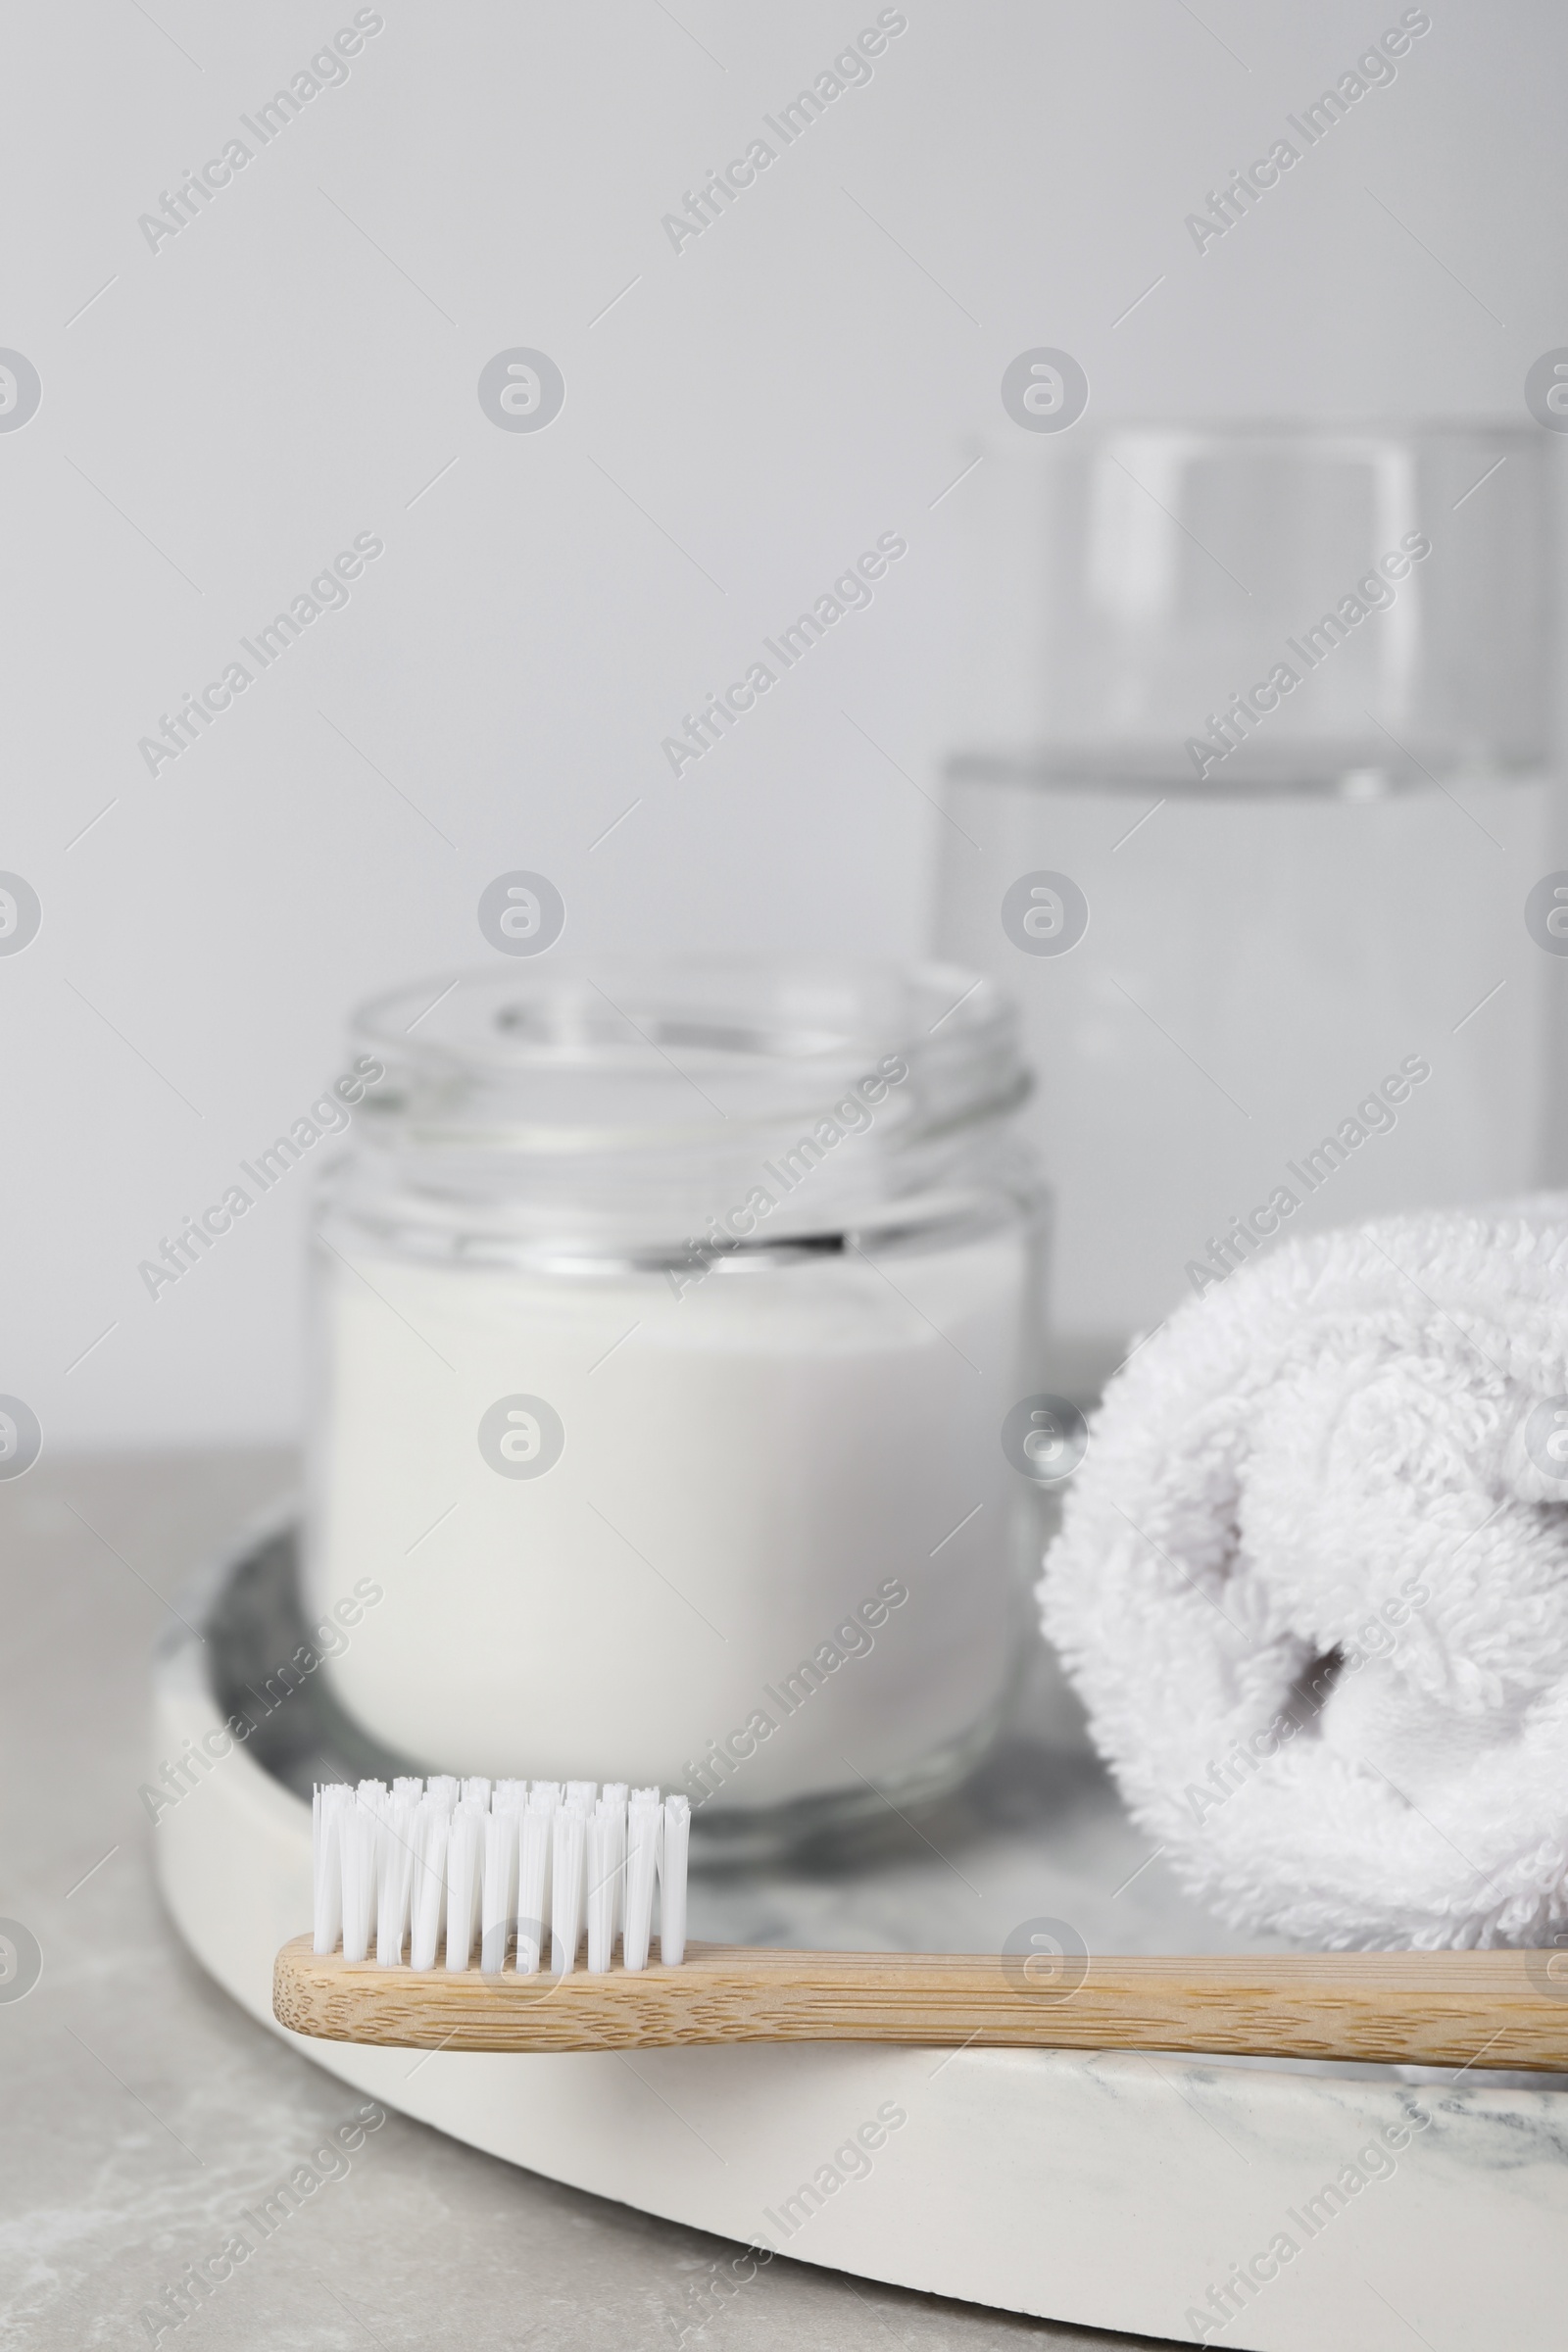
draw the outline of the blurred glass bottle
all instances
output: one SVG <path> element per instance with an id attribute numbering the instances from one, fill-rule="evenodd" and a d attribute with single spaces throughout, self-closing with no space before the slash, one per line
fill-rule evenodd
<path id="1" fill-rule="evenodd" d="M 1549 444 L 1533 426 L 1126 428 L 997 443 L 978 471 L 963 746 L 948 765 L 937 918 L 939 952 L 999 977 L 1023 1004 L 1025 1047 L 1037 1070 L 1036 1140 L 1056 1198 L 1053 1373 L 1066 1392 L 1092 1395 L 1141 1331 L 1241 1264 L 1272 1231 L 1299 1232 L 1390 1208 L 1527 1190 L 1543 1179 L 1547 1011 L 1564 969 L 1526 928 L 1525 898 L 1552 864 L 1553 800 L 1545 778 Z"/>

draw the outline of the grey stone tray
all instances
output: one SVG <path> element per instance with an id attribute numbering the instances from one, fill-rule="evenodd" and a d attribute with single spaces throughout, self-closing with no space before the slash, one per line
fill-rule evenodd
<path id="1" fill-rule="evenodd" d="M 1228 2299 L 1236 2310 L 1219 2340 L 1267 2352 L 1382 2352 L 1397 2336 L 1449 2352 L 1496 2333 L 1503 2295 L 1511 2335 L 1547 2341 L 1560 2320 L 1561 2247 L 1568 2242 L 1568 2086 L 1562 2080 L 1184 2057 L 1166 2052 L 933 2051 L 837 2044 L 515 2056 L 368 2049 L 289 2039 L 312 2060 L 390 2104 L 494 2154 L 653 2214 L 864 2277 L 1041 2316 L 1189 2341 Z M 1042 1647 L 995 1752 L 962 1791 L 914 1823 L 896 1815 L 849 1847 L 799 1854 L 786 1869 L 698 1869 L 691 1884 L 690 1928 L 698 1937 L 824 1947 L 997 1950 L 1012 1927 L 1045 1916 L 1069 1921 L 1092 1952 L 1247 1949 L 1182 1894 L 1127 1820 L 1083 1737 L 1081 1717 Z M 269 2021 L 271 1955 L 310 1919 L 310 1782 L 398 1769 L 341 1714 L 318 1675 L 159 1825 L 159 1875 L 176 1923 L 201 1961 L 254 2014 Z M 220 1723 L 301 1642 L 290 1522 L 282 1517 L 250 1536 L 201 1580 L 155 1667 L 159 1752 Z M 1401 2154 L 1330 2201 L 1331 2224 L 1306 2232 L 1325 2188 L 1382 2136 Z M 903 2118 L 867 2172 L 843 2153 L 861 2122 L 891 2107 Z M 1267 2251 L 1283 2232 L 1301 2240 L 1289 2259 Z"/>

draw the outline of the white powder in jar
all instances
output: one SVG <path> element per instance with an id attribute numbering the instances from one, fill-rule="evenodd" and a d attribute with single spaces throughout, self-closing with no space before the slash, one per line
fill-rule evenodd
<path id="1" fill-rule="evenodd" d="M 781 1261 L 719 1264 L 679 1296 L 663 1274 L 554 1275 L 375 1255 L 363 1246 L 323 1268 L 326 1380 L 314 1446 L 308 1591 L 318 1612 L 370 1576 L 385 1593 L 326 1670 L 349 1712 L 397 1750 L 458 1773 L 612 1779 L 685 1788 L 716 1742 L 724 1761 L 720 1805 L 751 1810 L 892 1780 L 984 1723 L 1007 1684 L 1019 1632 L 1016 1592 L 1027 1499 L 1000 1446 L 1001 1422 L 1020 1392 L 1029 1251 L 1025 1227 L 861 1256 L 853 1247 Z M 564 1446 L 542 1476 L 503 1476 L 480 1451 L 479 1423 L 501 1398 L 540 1397 L 560 1416 Z"/>

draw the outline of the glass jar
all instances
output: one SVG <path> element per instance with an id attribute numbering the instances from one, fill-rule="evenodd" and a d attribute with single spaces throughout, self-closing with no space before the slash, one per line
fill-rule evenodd
<path id="1" fill-rule="evenodd" d="M 378 1588 L 329 1672 L 340 1701 L 365 1729 L 418 1766 L 465 1773 L 653 1783 L 689 1793 L 700 1839 L 758 1849 L 939 1793 L 973 1765 L 994 1729 L 1019 1656 L 1031 1493 L 1002 1451 L 1002 1422 L 1035 1378 L 1040 1192 L 1014 1117 L 1027 1092 L 1010 1004 L 988 982 L 944 966 L 902 972 L 695 963 L 605 971 L 599 981 L 489 971 L 400 990 L 362 1011 L 354 1043 L 386 1069 L 318 1200 L 318 1404 L 313 1415 L 306 1578 L 314 1610 Z"/>

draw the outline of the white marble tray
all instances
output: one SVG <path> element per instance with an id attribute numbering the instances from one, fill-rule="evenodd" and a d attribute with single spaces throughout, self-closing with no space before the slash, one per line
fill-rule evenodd
<path id="1" fill-rule="evenodd" d="M 1381 2352 L 1404 2342 L 1446 2352 L 1495 2339 L 1554 2340 L 1568 2232 L 1568 2080 L 1199 2060 L 1173 2055 L 787 2046 L 529 2057 L 354 2049 L 285 2036 L 341 2079 L 490 2153 L 643 2210 L 799 2259 L 931 2292 L 1102 2328 L 1276 2352 Z M 1238 1949 L 1176 1891 L 1126 1823 L 1045 1662 L 997 1758 L 963 1798 L 851 1868 L 695 1880 L 691 1929 L 698 1936 L 861 1948 L 996 1949 L 1013 1926 L 1043 1914 L 1071 1921 L 1092 1950 Z M 163 1892 L 197 1958 L 251 2013 L 269 2024 L 271 1955 L 310 1916 L 310 1822 L 300 1794 L 323 1734 L 293 1701 L 272 1727 L 164 1815 L 156 1840 Z M 258 1627 L 258 1591 L 287 1573 L 287 1536 L 275 1527 L 214 1570 L 183 1609 L 211 1638 L 183 1635 L 157 1659 L 154 1749 L 160 1761 L 223 1720 L 213 1683 L 237 1672 L 233 1625 Z M 851 2144 L 881 2114 L 884 2137 L 871 2155 Z"/>

